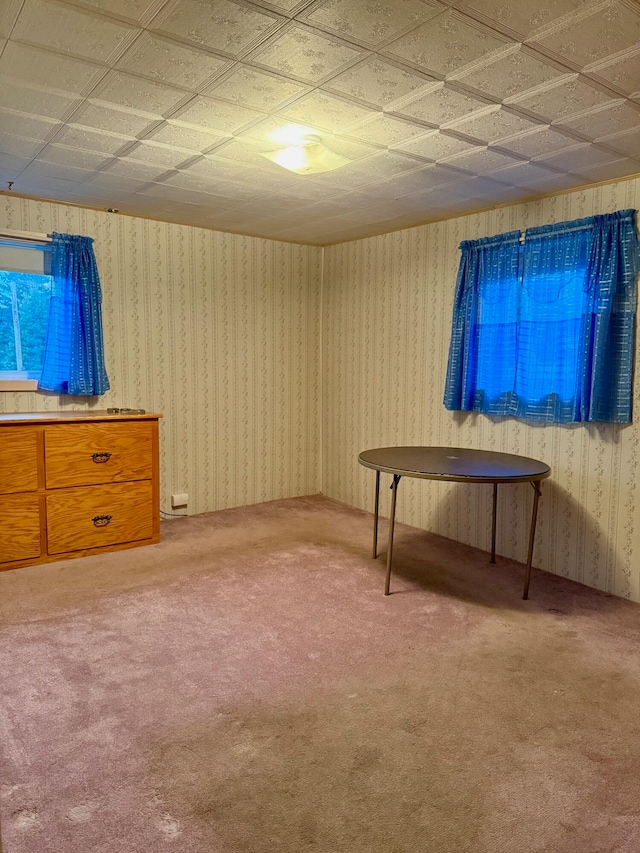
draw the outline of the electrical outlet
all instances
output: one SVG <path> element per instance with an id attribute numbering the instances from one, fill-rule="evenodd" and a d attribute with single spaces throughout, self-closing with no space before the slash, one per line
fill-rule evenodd
<path id="1" fill-rule="evenodd" d="M 188 493 L 179 493 L 177 494 L 171 494 L 171 502 L 172 508 L 182 507 L 188 504 Z"/>

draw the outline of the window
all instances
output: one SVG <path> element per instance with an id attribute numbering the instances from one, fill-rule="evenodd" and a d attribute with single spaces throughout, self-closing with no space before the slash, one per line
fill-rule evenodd
<path id="1" fill-rule="evenodd" d="M 629 210 L 527 230 L 523 241 L 517 231 L 473 241 L 464 241 L 456 291 L 444 401 L 446 408 L 563 423 L 586 421 L 631 422 L 636 277 L 640 267 L 640 249 L 634 226 L 634 211 Z"/>
<path id="2" fill-rule="evenodd" d="M 4 232 L 0 238 L 0 390 L 24 390 L 35 388 L 42 391 L 79 396 L 100 396 L 110 388 L 104 360 L 102 325 L 102 295 L 92 238 L 88 236 L 52 233 L 48 243 L 37 242 L 38 235 Z M 24 377 L 36 377 L 37 381 Z"/>
<path id="3" fill-rule="evenodd" d="M 1 239 L 0 244 L 0 380 L 38 380 L 41 374 L 43 363 L 52 286 L 50 271 L 50 247 L 44 244 L 24 243 L 18 240 Z"/>

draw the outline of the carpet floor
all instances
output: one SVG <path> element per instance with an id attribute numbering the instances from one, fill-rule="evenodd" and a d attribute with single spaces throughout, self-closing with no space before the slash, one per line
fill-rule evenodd
<path id="1" fill-rule="evenodd" d="M 385 558 L 370 559 L 372 516 L 317 495 L 164 522 L 159 545 L 0 573 L 0 808 L 4 853 L 425 853 L 632 853 L 640 851 L 640 607 L 534 569 L 530 601 L 521 601 L 524 566 L 504 559 L 491 566 L 485 553 L 401 524 L 397 526 L 391 597 L 383 596 Z"/>

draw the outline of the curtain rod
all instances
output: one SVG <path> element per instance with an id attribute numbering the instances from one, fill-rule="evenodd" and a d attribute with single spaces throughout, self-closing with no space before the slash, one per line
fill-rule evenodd
<path id="1" fill-rule="evenodd" d="M 0 237 L 7 237 L 26 241 L 43 242 L 52 242 L 52 234 L 23 231 L 15 231 L 0 229 Z"/>

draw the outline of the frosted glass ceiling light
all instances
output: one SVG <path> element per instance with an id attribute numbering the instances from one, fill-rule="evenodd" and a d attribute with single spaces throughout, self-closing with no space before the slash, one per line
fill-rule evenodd
<path id="1" fill-rule="evenodd" d="M 320 137 L 313 135 L 307 135 L 301 139 L 298 144 L 292 145 L 269 152 L 261 153 L 264 157 L 284 168 L 299 174 L 316 174 L 333 170 L 350 163 L 351 161 L 332 151 L 321 143 Z"/>

